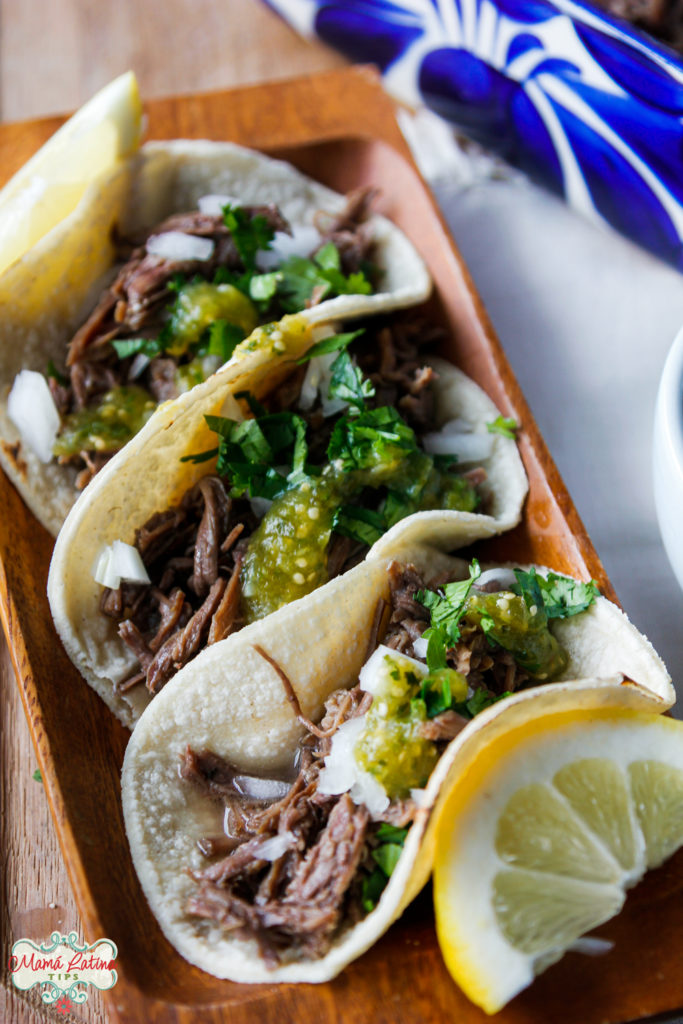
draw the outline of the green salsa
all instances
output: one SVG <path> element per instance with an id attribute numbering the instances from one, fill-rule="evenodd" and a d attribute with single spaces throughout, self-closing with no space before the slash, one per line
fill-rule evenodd
<path id="1" fill-rule="evenodd" d="M 241 573 L 243 607 L 249 621 L 261 618 L 280 607 L 313 591 L 327 581 L 325 552 L 331 535 L 334 513 L 340 501 L 340 488 L 332 473 L 316 478 L 308 478 L 298 487 L 287 491 L 275 500 L 251 538 Z"/>
<path id="2" fill-rule="evenodd" d="M 408 796 L 410 789 L 423 787 L 439 757 L 437 746 L 433 742 L 422 737 L 419 732 L 420 726 L 428 718 L 425 703 L 418 696 L 421 680 L 409 661 L 399 655 L 393 656 L 385 655 L 381 685 L 376 688 L 372 704 L 365 717 L 365 726 L 354 746 L 354 755 L 359 766 L 374 776 L 390 798 L 400 798 Z"/>
<path id="3" fill-rule="evenodd" d="M 396 486 L 402 489 L 402 500 L 392 502 L 391 492 L 386 503 L 386 528 L 418 509 L 439 508 L 471 510 L 479 499 L 469 482 L 437 470 L 429 456 L 419 451 L 408 453 L 399 446 L 386 446 L 380 454 L 371 449 L 361 468 L 345 470 L 335 462 L 327 466 L 320 477 L 310 477 L 302 484 L 276 498 L 251 538 L 242 570 L 242 605 L 248 622 L 259 619 L 288 603 L 313 591 L 328 581 L 326 553 L 332 530 L 335 512 L 347 501 L 367 487 Z"/>
<path id="4" fill-rule="evenodd" d="M 481 626 L 492 640 L 513 654 L 515 661 L 535 679 L 549 681 L 559 676 L 568 664 L 568 655 L 548 629 L 548 618 L 544 608 L 534 605 L 529 607 L 523 598 L 507 591 L 488 594 L 471 594 L 468 599 L 462 621 L 473 626 Z"/>
<path id="5" fill-rule="evenodd" d="M 199 343 L 203 333 L 213 322 L 221 320 L 239 327 L 247 336 L 257 325 L 258 315 L 253 304 L 247 296 L 230 284 L 214 284 L 204 281 L 195 281 L 182 286 L 178 292 L 168 324 L 169 339 L 165 345 L 165 351 L 177 359 Z"/>
<path id="6" fill-rule="evenodd" d="M 142 427 L 150 417 L 156 407 L 156 402 L 148 392 L 135 384 L 115 388 L 104 394 L 97 404 L 69 414 L 64 417 L 61 433 L 56 440 L 53 449 L 54 455 L 68 457 L 78 454 L 82 451 L 93 451 L 103 453 L 113 453 L 123 447 Z"/>

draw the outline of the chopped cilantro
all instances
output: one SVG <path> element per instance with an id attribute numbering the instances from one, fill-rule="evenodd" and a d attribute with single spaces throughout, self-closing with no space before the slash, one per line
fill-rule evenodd
<path id="1" fill-rule="evenodd" d="M 383 891 L 386 886 L 388 879 L 383 870 L 377 866 L 372 873 L 363 879 L 361 894 L 361 901 L 363 909 L 366 913 L 371 912 L 380 900 Z"/>
<path id="2" fill-rule="evenodd" d="M 212 355 L 217 356 L 224 362 L 229 360 L 237 346 L 245 337 L 244 330 L 237 325 L 218 318 L 206 328 L 202 342 L 198 350 L 198 355 Z"/>
<path id="3" fill-rule="evenodd" d="M 358 336 L 365 332 L 363 328 L 355 331 L 338 334 L 334 334 L 322 340 L 310 348 L 296 363 L 300 364 L 304 363 L 315 357 L 344 349 Z"/>
<path id="4" fill-rule="evenodd" d="M 331 366 L 332 376 L 329 388 L 329 397 L 342 400 L 360 411 L 365 409 L 366 399 L 374 396 L 375 390 L 369 378 L 364 378 L 362 372 L 349 355 L 347 351 L 343 350 Z"/>
<path id="5" fill-rule="evenodd" d="M 459 623 L 465 611 L 467 600 L 472 586 L 481 573 L 481 569 L 477 560 L 473 559 L 469 569 L 469 579 L 447 584 L 443 589 L 443 595 L 429 590 L 416 591 L 415 599 L 429 609 L 431 617 L 431 631 L 437 631 L 437 638 L 448 646 L 454 645 L 460 637 Z M 435 652 L 438 639 L 432 639 L 435 633 L 429 632 L 428 657 L 432 644 Z M 446 661 L 442 664 L 434 664 L 434 668 L 444 667 Z M 430 673 L 433 669 L 428 660 Z"/>
<path id="6" fill-rule="evenodd" d="M 339 255 L 333 243 L 328 242 L 310 259 L 298 256 L 290 256 L 280 267 L 281 279 L 278 286 L 278 291 L 285 311 L 294 312 L 306 307 L 313 296 L 319 301 L 333 294 L 371 294 L 372 286 L 363 273 L 358 272 L 345 276 L 340 269 Z"/>
<path id="7" fill-rule="evenodd" d="M 377 830 L 376 837 L 381 844 L 372 850 L 372 856 L 378 867 L 363 879 L 361 897 L 363 909 L 368 913 L 375 908 L 389 879 L 395 868 L 401 855 L 409 827 L 402 828 L 386 823 L 382 823 Z"/>
<path id="8" fill-rule="evenodd" d="M 526 603 L 540 603 L 544 608 L 548 619 L 570 617 L 586 610 L 600 594 L 597 584 L 593 579 L 587 583 L 580 582 L 552 572 L 546 577 L 539 575 L 533 567 L 529 572 L 516 569 L 517 585 L 512 588 L 515 593 L 524 597 Z"/>
<path id="9" fill-rule="evenodd" d="M 253 275 L 248 282 L 248 293 L 251 298 L 258 302 L 269 302 L 275 295 L 282 277 L 279 271 L 273 271 L 268 273 Z"/>
<path id="10" fill-rule="evenodd" d="M 392 842 L 388 843 L 383 843 L 372 851 L 372 857 L 387 877 L 388 879 L 393 872 L 403 851 L 403 845 Z"/>
<path id="11" fill-rule="evenodd" d="M 241 207 L 228 204 L 223 209 L 223 220 L 230 233 L 241 258 L 245 270 L 254 272 L 256 265 L 256 255 L 259 250 L 266 250 L 270 248 L 275 232 L 264 216 L 258 214 L 252 217 Z"/>
<path id="12" fill-rule="evenodd" d="M 32 775 L 32 779 L 37 782 L 42 783 L 43 781 L 41 770 L 37 768 Z"/>
<path id="13" fill-rule="evenodd" d="M 125 339 L 114 339 L 111 343 L 120 359 L 125 359 L 138 353 L 142 353 L 151 359 L 159 355 L 162 351 L 161 338 L 127 338 Z"/>
<path id="14" fill-rule="evenodd" d="M 499 415 L 496 419 L 486 424 L 487 430 L 491 433 L 497 433 L 509 439 L 515 440 L 518 427 L 517 423 L 513 418 L 505 417 Z"/>
<path id="15" fill-rule="evenodd" d="M 371 510 L 356 506 L 344 505 L 335 511 L 332 527 L 336 532 L 352 539 L 372 546 L 385 532 L 385 526 L 383 518 L 380 514 Z"/>
<path id="16" fill-rule="evenodd" d="M 473 718 L 478 714 L 495 703 L 512 695 L 511 692 L 507 691 L 499 695 L 492 694 L 484 688 L 480 688 L 475 691 L 473 695 L 469 699 L 462 703 L 454 706 L 454 710 L 458 713 L 467 718 Z"/>
<path id="17" fill-rule="evenodd" d="M 343 470 L 370 469 L 382 462 L 395 461 L 404 457 L 406 452 L 417 450 L 417 442 L 414 432 L 403 420 L 393 407 L 385 406 L 363 412 L 355 417 L 345 416 L 338 420 L 332 432 L 327 453 L 330 461 L 341 460 Z"/>
<path id="18" fill-rule="evenodd" d="M 53 361 L 49 360 L 47 367 L 47 378 L 53 378 L 62 386 L 68 386 L 69 382 L 68 378 L 57 369 Z"/>
<path id="19" fill-rule="evenodd" d="M 376 837 L 383 842 L 389 842 L 403 844 L 410 827 L 399 827 L 383 821 L 379 826 L 376 833 Z"/>

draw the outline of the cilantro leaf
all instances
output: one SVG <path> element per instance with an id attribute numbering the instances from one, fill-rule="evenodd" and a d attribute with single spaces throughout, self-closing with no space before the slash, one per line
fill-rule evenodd
<path id="1" fill-rule="evenodd" d="M 68 378 L 57 369 L 52 359 L 48 360 L 46 376 L 49 378 L 53 378 L 62 386 L 68 386 L 69 382 Z"/>
<path id="2" fill-rule="evenodd" d="M 451 708 L 452 696 L 449 675 L 449 670 L 442 670 L 435 675 L 429 675 L 423 679 L 420 689 L 420 698 L 424 701 L 428 720 Z"/>
<path id="3" fill-rule="evenodd" d="M 343 470 L 370 469 L 379 465 L 397 464 L 404 459 L 407 452 L 418 450 L 415 434 L 393 407 L 385 406 L 362 412 L 355 417 L 345 416 L 338 420 L 333 429 L 327 451 L 329 461 L 341 460 Z"/>
<path id="4" fill-rule="evenodd" d="M 372 857 L 387 877 L 388 879 L 393 872 L 403 851 L 403 844 L 391 843 L 383 843 L 372 851 Z"/>
<path id="5" fill-rule="evenodd" d="M 352 539 L 371 546 L 384 534 L 385 530 L 384 520 L 380 514 L 371 510 L 356 506 L 345 505 L 337 509 L 333 517 L 332 528 L 335 532 Z"/>
<path id="6" fill-rule="evenodd" d="M 344 349 L 358 336 L 365 332 L 363 328 L 355 331 L 338 334 L 334 334 L 322 340 L 313 346 L 301 357 L 297 361 L 298 365 L 302 364 L 317 356 Z"/>
<path id="7" fill-rule="evenodd" d="M 363 879 L 361 893 L 361 901 L 363 909 L 366 913 L 371 912 L 380 900 L 383 891 L 388 881 L 387 876 L 381 867 L 376 867 L 372 873 Z"/>
<path id="8" fill-rule="evenodd" d="M 493 433 L 497 433 L 507 438 L 514 440 L 516 439 L 516 433 L 518 426 L 517 422 L 512 418 L 507 418 L 499 415 L 496 419 L 486 424 L 488 432 Z"/>
<path id="9" fill-rule="evenodd" d="M 595 580 L 585 583 L 551 572 L 545 578 L 541 576 L 533 568 L 528 572 L 516 569 L 515 573 L 518 583 L 513 589 L 515 593 L 522 594 L 528 605 L 527 595 L 533 585 L 530 580 L 535 584 L 535 589 L 544 607 L 548 619 L 570 617 L 586 610 L 600 593 Z"/>
<path id="10" fill-rule="evenodd" d="M 360 410 L 365 410 L 365 400 L 375 395 L 375 390 L 370 380 L 364 377 L 362 371 L 353 361 L 345 349 L 337 357 L 331 367 L 332 376 L 330 381 L 328 398 L 337 398 Z"/>
<path id="11" fill-rule="evenodd" d="M 399 827 L 383 821 L 379 826 L 376 833 L 376 838 L 383 842 L 389 842 L 403 844 L 408 833 L 410 827 Z"/>
<path id="12" fill-rule="evenodd" d="M 243 207 L 228 204 L 223 209 L 223 220 L 230 233 L 246 271 L 254 271 L 256 267 L 256 255 L 258 251 L 270 249 L 275 232 L 264 216 L 258 214 L 251 217 Z"/>
<path id="13" fill-rule="evenodd" d="M 37 782 L 42 783 L 43 781 L 41 770 L 37 768 L 32 775 L 32 779 Z"/>
<path id="14" fill-rule="evenodd" d="M 197 351 L 198 356 L 211 355 L 217 356 L 224 362 L 230 359 L 236 347 L 245 337 L 244 330 L 237 325 L 228 322 L 222 319 L 216 319 L 206 328 L 202 341 Z"/>
<path id="15" fill-rule="evenodd" d="M 289 312 L 295 312 L 307 307 L 314 294 L 318 302 L 333 294 L 371 294 L 372 286 L 362 271 L 345 276 L 340 269 L 339 255 L 333 243 L 329 242 L 324 245 L 312 259 L 298 256 L 291 256 L 285 260 L 279 269 L 281 276 L 278 289 L 284 309 Z"/>
<path id="16" fill-rule="evenodd" d="M 160 354 L 162 350 L 161 336 L 158 338 L 137 338 L 113 339 L 111 343 L 120 359 L 124 359 L 141 352 L 151 359 Z"/>
<path id="17" fill-rule="evenodd" d="M 525 604 L 530 610 L 535 608 L 537 612 L 542 614 L 544 610 L 544 599 L 541 590 L 540 584 L 541 578 L 537 574 L 534 567 L 530 571 L 526 572 L 519 570 L 515 570 L 515 576 L 517 580 L 517 585 L 513 587 L 514 592 L 523 597 Z"/>
<path id="18" fill-rule="evenodd" d="M 248 283 L 248 293 L 251 298 L 258 302 L 269 302 L 275 295 L 282 277 L 279 271 L 273 271 L 267 273 L 259 274 L 252 276 Z"/>
<path id="19" fill-rule="evenodd" d="M 512 695 L 509 690 L 499 695 L 492 694 L 484 688 L 479 688 L 474 693 L 471 698 L 461 704 L 455 705 L 453 710 L 467 718 L 473 718 L 482 711 L 501 700 L 506 698 Z"/>
<path id="20" fill-rule="evenodd" d="M 426 590 L 417 591 L 414 596 L 417 601 L 429 609 L 432 628 L 442 631 L 438 635 L 438 642 L 451 646 L 457 642 L 460 637 L 459 623 L 466 609 L 467 600 L 472 586 L 481 573 L 481 569 L 477 560 L 473 559 L 469 569 L 469 579 L 448 584 L 443 589 L 443 596 L 437 592 Z M 434 644 L 433 663 L 436 656 L 436 640 L 432 641 L 431 634 L 427 639 Z M 432 668 L 428 661 L 428 666 L 432 672 Z"/>

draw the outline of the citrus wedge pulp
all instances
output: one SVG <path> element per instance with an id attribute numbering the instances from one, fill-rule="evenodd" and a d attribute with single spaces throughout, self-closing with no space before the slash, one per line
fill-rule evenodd
<path id="1" fill-rule="evenodd" d="M 75 209 L 88 185 L 138 149 L 141 134 L 142 110 L 136 77 L 128 71 L 107 85 L 73 115 L 9 181 L 0 192 L 0 274 Z"/>
<path id="2" fill-rule="evenodd" d="M 488 1013 L 495 1013 L 587 932 L 617 914 L 625 901 L 625 890 L 683 845 L 683 723 L 656 714 L 608 708 L 555 712 L 523 722 L 480 748 L 452 781 L 438 815 L 434 876 L 434 897 L 439 944 L 450 973 L 466 995 Z"/>

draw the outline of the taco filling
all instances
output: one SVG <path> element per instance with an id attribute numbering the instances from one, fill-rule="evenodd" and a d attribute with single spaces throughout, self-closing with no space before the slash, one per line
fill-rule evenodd
<path id="1" fill-rule="evenodd" d="M 103 292 L 94 310 L 70 341 L 64 371 L 49 363 L 47 379 L 54 408 L 47 418 L 56 425 L 50 441 L 53 456 L 80 469 L 75 485 L 81 490 L 110 457 L 139 431 L 159 403 L 176 397 L 206 379 L 230 358 L 236 346 L 258 325 L 310 307 L 339 294 L 372 294 L 379 279 L 373 261 L 373 241 L 367 222 L 373 191 L 364 189 L 350 195 L 344 210 L 332 216 L 319 211 L 314 225 L 292 228 L 275 205 L 243 206 L 225 196 L 204 196 L 198 210 L 176 214 L 134 238 L 118 239 L 119 270 L 112 284 Z M 33 380 L 20 374 L 10 397 L 10 414 L 20 429 L 35 398 L 26 385 Z"/>
<path id="2" fill-rule="evenodd" d="M 478 712 L 518 689 L 556 679 L 567 665 L 568 656 L 551 631 L 552 619 L 576 615 L 590 607 L 598 593 L 595 583 L 584 584 L 559 575 L 504 569 L 482 572 L 474 560 L 467 581 L 423 580 L 413 566 L 390 565 L 390 604 L 379 601 L 369 647 L 372 651 L 354 688 L 334 691 L 327 699 L 322 719 L 317 726 L 303 715 L 290 682 L 269 653 L 255 647 L 280 676 L 288 698 L 307 733 L 299 745 L 289 778 L 246 776 L 212 751 L 187 749 L 181 753 L 179 773 L 185 783 L 215 801 L 224 831 L 203 837 L 197 845 L 207 865 L 190 870 L 196 886 L 185 909 L 188 915 L 214 922 L 228 933 L 255 940 L 267 965 L 323 956 L 337 936 L 374 910 L 400 857 L 408 831 L 424 799 L 424 787 L 447 745 Z"/>
<path id="3" fill-rule="evenodd" d="M 399 520 L 419 510 L 443 509 L 487 512 L 486 472 L 479 463 L 491 453 L 491 433 L 466 433 L 472 426 L 455 420 L 437 430 L 434 371 L 422 361 L 418 347 L 437 341 L 441 332 L 421 320 L 369 320 L 363 330 L 328 336 L 312 347 L 293 373 L 262 404 L 249 393 L 238 393 L 249 416 L 242 421 L 210 416 L 206 421 L 217 437 L 217 448 L 187 457 L 197 462 L 216 459 L 216 469 L 189 489 L 179 504 L 157 513 L 136 532 L 134 556 L 140 559 L 140 574 L 94 575 L 105 587 L 99 610 L 119 623 L 119 634 L 138 659 L 136 672 L 117 686 L 119 694 L 143 683 L 153 695 L 204 646 L 221 640 L 243 626 L 310 592 L 360 561 L 371 545 Z"/>

